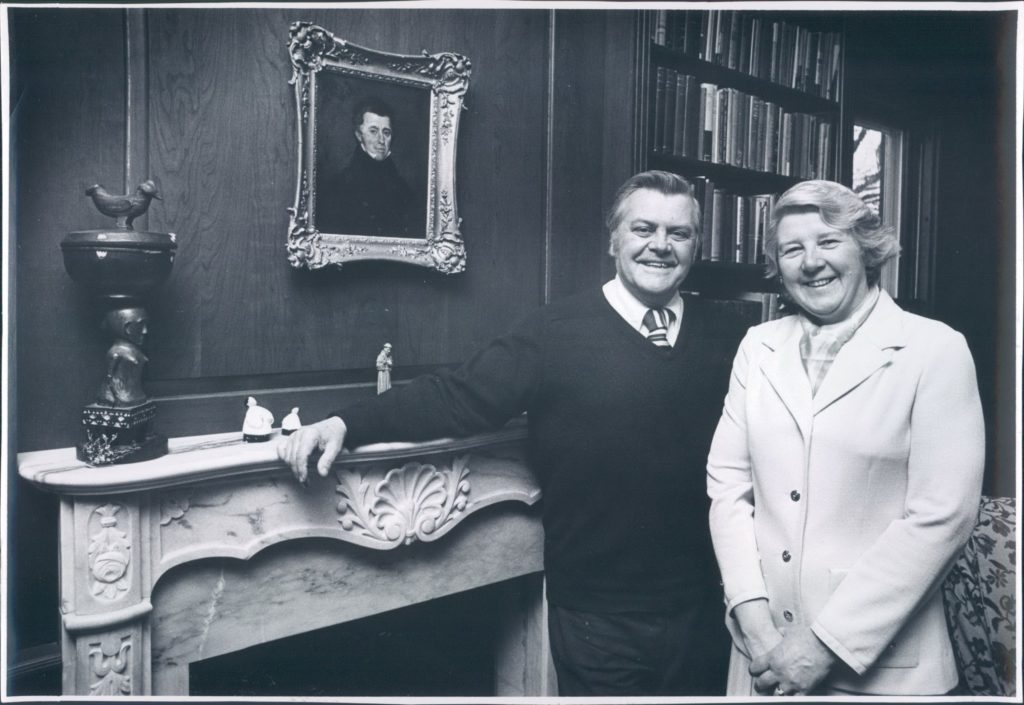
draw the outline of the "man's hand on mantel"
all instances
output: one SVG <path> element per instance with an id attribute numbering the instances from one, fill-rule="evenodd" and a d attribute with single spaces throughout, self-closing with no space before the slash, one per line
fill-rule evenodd
<path id="1" fill-rule="evenodd" d="M 284 438 L 278 446 L 277 451 L 280 459 L 289 465 L 295 478 L 302 484 L 306 484 L 310 456 L 317 450 L 323 451 L 316 464 L 318 475 L 326 477 L 335 459 L 342 449 L 347 430 L 345 423 L 341 418 L 334 416 L 307 426 L 303 426 L 290 435 Z"/>

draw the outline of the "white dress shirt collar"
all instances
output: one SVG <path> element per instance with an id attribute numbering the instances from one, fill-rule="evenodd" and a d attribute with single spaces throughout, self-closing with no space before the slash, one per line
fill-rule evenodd
<path id="1" fill-rule="evenodd" d="M 615 311 L 632 327 L 639 332 L 646 334 L 642 327 L 642 320 L 649 307 L 638 299 L 626 289 L 620 278 L 617 276 L 604 285 L 602 289 L 605 298 Z M 664 307 L 672 311 L 676 315 L 668 327 L 667 338 L 670 344 L 674 347 L 679 335 L 684 308 L 683 301 L 677 291 Z"/>

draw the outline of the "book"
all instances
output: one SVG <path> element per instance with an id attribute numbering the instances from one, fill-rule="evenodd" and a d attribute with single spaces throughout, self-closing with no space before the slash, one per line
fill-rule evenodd
<path id="1" fill-rule="evenodd" d="M 769 225 L 772 204 L 775 198 L 774 194 L 760 194 L 752 197 L 753 218 L 752 227 L 753 239 L 749 250 L 750 262 L 756 264 L 761 264 L 765 262 L 764 249 L 765 236 Z"/>
<path id="2" fill-rule="evenodd" d="M 728 102 L 729 88 L 718 88 L 716 92 L 715 111 L 715 119 L 713 136 L 712 163 L 727 163 L 728 108 Z"/>
<path id="3" fill-rule="evenodd" d="M 669 151 L 674 155 L 681 156 L 685 155 L 686 125 L 687 103 L 690 99 L 687 92 L 687 79 L 692 78 L 680 73 L 676 73 L 676 84 L 674 93 L 675 101 L 673 113 L 673 125 L 671 139 L 667 140 L 669 144 Z"/>
<path id="4" fill-rule="evenodd" d="M 659 151 L 664 140 L 664 134 L 665 130 L 664 119 L 665 86 L 666 82 L 666 68 L 658 66 L 656 70 L 655 75 L 655 84 L 654 99 L 652 113 L 653 124 L 651 149 L 656 152 Z"/>
<path id="5" fill-rule="evenodd" d="M 703 12 L 695 11 L 684 11 L 684 27 L 682 44 L 681 49 L 686 55 L 694 57 L 699 57 L 700 53 L 701 32 Z"/>
<path id="6" fill-rule="evenodd" d="M 716 43 L 718 35 L 720 10 L 710 10 L 705 13 L 706 19 L 704 26 L 704 53 L 700 58 L 711 63 L 715 63 Z"/>
<path id="7" fill-rule="evenodd" d="M 702 106 L 701 87 L 697 78 L 693 76 L 686 76 L 686 102 L 684 107 L 686 114 L 684 121 L 684 127 L 685 133 L 683 149 L 683 156 L 700 158 L 699 146 L 702 114 Z"/>
<path id="8" fill-rule="evenodd" d="M 699 147 L 697 153 L 697 157 L 704 161 L 713 161 L 715 145 L 714 140 L 715 127 L 717 123 L 716 111 L 717 101 L 717 85 L 709 83 L 701 83 L 701 114 L 699 130 Z"/>
<path id="9" fill-rule="evenodd" d="M 733 11 L 727 11 L 729 15 L 728 43 L 725 52 L 725 65 L 731 69 L 739 69 L 739 64 L 741 44 L 742 17 L 739 12 Z"/>
<path id="10" fill-rule="evenodd" d="M 661 154 L 672 154 L 673 132 L 675 125 L 675 116 L 677 81 L 677 73 L 674 69 L 665 68 L 665 85 L 664 100 L 662 105 L 663 111 L 662 121 L 664 126 L 661 136 L 660 150 Z"/>
<path id="11" fill-rule="evenodd" d="M 759 98 L 755 96 L 749 96 L 747 108 L 747 120 L 744 156 L 742 166 L 747 169 L 757 169 L 758 159 L 758 136 L 761 118 L 759 105 L 763 105 L 763 101 Z"/>
<path id="12" fill-rule="evenodd" d="M 668 16 L 667 10 L 656 10 L 655 15 L 652 39 L 654 43 L 662 46 L 666 46 L 666 39 Z"/>
<path id="13" fill-rule="evenodd" d="M 792 123 L 792 116 L 790 113 L 783 111 L 780 132 L 779 163 L 779 167 L 777 173 L 788 176 L 792 174 L 792 138 L 793 134 Z"/>
<path id="14" fill-rule="evenodd" d="M 761 322 L 765 322 L 775 320 L 780 317 L 780 312 L 779 295 L 775 293 L 762 293 L 762 300 Z"/>
<path id="15" fill-rule="evenodd" d="M 711 231 L 709 237 L 711 247 L 710 252 L 709 261 L 722 261 L 723 257 L 722 254 L 723 204 L 725 197 L 724 191 L 715 187 L 712 191 L 712 211 L 710 220 L 711 224 Z"/>
<path id="16" fill-rule="evenodd" d="M 740 132 L 740 123 L 742 119 L 741 108 L 741 97 L 738 89 L 728 88 L 726 95 L 726 108 L 727 114 L 725 142 L 725 153 L 721 163 L 737 166 L 737 150 Z"/>
<path id="17" fill-rule="evenodd" d="M 715 189 L 715 184 L 710 179 L 703 177 L 698 177 L 702 182 L 702 218 L 701 241 L 701 260 L 706 261 L 711 260 L 713 248 L 712 241 L 714 208 L 713 204 Z"/>
<path id="18" fill-rule="evenodd" d="M 782 113 L 781 105 L 768 102 L 766 136 L 767 140 L 766 159 L 766 171 L 773 173 L 780 173 L 779 160 L 781 145 Z"/>
<path id="19" fill-rule="evenodd" d="M 720 228 L 716 234 L 718 247 L 720 255 L 720 261 L 730 263 L 735 262 L 735 229 L 736 195 L 724 191 L 721 206 Z"/>
<path id="20" fill-rule="evenodd" d="M 734 261 L 738 263 L 747 263 L 747 240 L 749 227 L 748 218 L 748 204 L 746 196 L 736 196 L 734 209 L 735 213 L 733 227 L 734 243 L 733 241 L 734 253 Z"/>

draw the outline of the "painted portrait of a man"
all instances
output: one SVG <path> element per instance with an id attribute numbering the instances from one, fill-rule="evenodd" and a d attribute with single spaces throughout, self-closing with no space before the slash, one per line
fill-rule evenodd
<path id="1" fill-rule="evenodd" d="M 319 130 L 323 147 L 318 155 L 316 225 L 321 232 L 371 236 L 421 238 L 425 236 L 426 138 L 429 105 L 427 92 L 410 88 L 376 84 L 359 79 L 334 77 L 325 74 L 324 91 Z"/>

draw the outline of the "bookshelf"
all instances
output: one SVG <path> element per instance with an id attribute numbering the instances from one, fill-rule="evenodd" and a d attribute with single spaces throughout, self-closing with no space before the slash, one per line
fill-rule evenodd
<path id="1" fill-rule="evenodd" d="M 704 216 L 701 259 L 686 282 L 686 288 L 714 296 L 732 292 L 775 293 L 776 283 L 763 279 L 763 240 L 773 202 L 780 193 L 801 180 L 819 178 L 838 180 L 842 155 L 844 122 L 842 97 L 844 34 L 841 21 L 822 14 L 736 10 L 652 10 L 644 12 L 639 23 L 640 97 L 637 156 L 641 167 L 671 171 L 686 177 L 694 185 Z"/>

